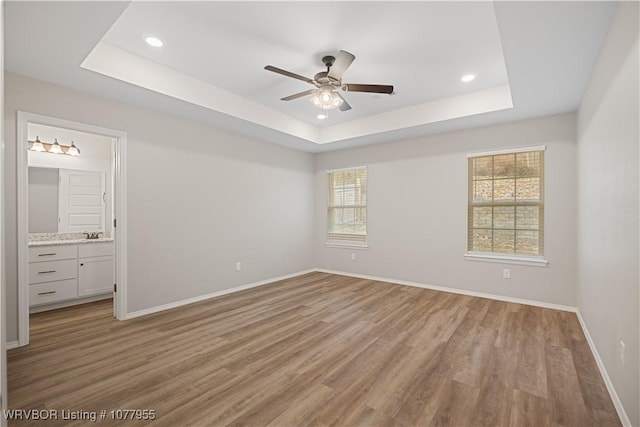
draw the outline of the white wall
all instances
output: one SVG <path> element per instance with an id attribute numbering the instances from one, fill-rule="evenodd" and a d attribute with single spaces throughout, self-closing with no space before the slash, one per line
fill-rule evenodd
<path id="1" fill-rule="evenodd" d="M 623 404 L 632 425 L 640 425 L 639 344 L 640 325 L 639 220 L 639 140 L 639 109 L 638 2 L 620 2 L 593 76 L 578 113 L 578 263 L 577 304 L 600 356 Z M 619 343 L 622 339 L 626 343 L 625 366 L 621 364 L 619 358 Z"/>
<path id="2" fill-rule="evenodd" d="M 5 76 L 5 124 L 16 123 L 16 110 L 41 114 L 126 131 L 128 135 L 127 169 L 128 179 L 128 312 L 135 311 L 313 267 L 312 248 L 308 243 L 312 239 L 313 217 L 313 155 L 229 133 L 198 123 L 121 103 L 106 100 L 7 72 Z M 7 144 L 5 166 L 7 295 L 8 341 L 17 340 L 16 237 L 15 233 L 16 213 L 16 143 L 15 126 L 6 126 L 5 133 Z M 242 272 L 235 272 L 235 262 L 242 262 Z"/>
<path id="3" fill-rule="evenodd" d="M 333 270 L 369 275 L 566 305 L 574 305 L 575 261 L 575 114 L 556 116 L 449 133 L 412 140 L 393 142 L 316 155 L 315 251 L 318 267 Z M 545 144 L 545 255 L 549 262 L 548 267 L 510 265 L 464 260 L 467 238 L 467 153 Z M 364 251 L 328 247 L 324 246 L 326 229 L 326 170 L 361 165 L 368 166 L 368 233 L 369 249 Z M 510 268 L 512 278 L 508 280 L 502 278 L 502 268 Z M 356 252 L 356 261 L 351 261 L 350 252 Z"/>

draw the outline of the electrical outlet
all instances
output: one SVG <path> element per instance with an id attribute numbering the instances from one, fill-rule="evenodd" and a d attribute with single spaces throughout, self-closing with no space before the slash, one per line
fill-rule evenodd
<path id="1" fill-rule="evenodd" d="M 619 356 L 621 365 L 624 366 L 625 364 L 625 350 L 626 346 L 624 342 L 620 340 L 619 345 Z"/>
<path id="2" fill-rule="evenodd" d="M 235 266 L 236 271 L 239 272 L 241 271 L 241 263 L 239 262 L 237 262 Z"/>
<path id="3" fill-rule="evenodd" d="M 356 253 L 351 253 L 351 260 L 354 261 L 356 260 Z"/>
<path id="4" fill-rule="evenodd" d="M 510 279 L 511 277 L 510 269 L 503 269 L 503 278 L 506 279 Z"/>

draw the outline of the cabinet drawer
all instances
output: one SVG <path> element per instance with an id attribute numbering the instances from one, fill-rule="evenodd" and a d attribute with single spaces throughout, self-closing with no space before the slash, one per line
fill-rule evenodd
<path id="1" fill-rule="evenodd" d="M 79 258 L 87 257 L 112 256 L 114 251 L 113 246 L 113 242 L 109 242 L 105 243 L 91 243 L 79 245 Z"/>
<path id="2" fill-rule="evenodd" d="M 77 259 L 44 262 L 30 263 L 29 266 L 29 282 L 30 284 L 54 281 L 69 279 L 73 279 L 77 277 L 77 272 L 78 264 Z"/>
<path id="3" fill-rule="evenodd" d="M 29 305 L 31 306 L 56 302 L 64 300 L 73 299 L 77 297 L 77 279 L 73 279 L 69 280 L 66 280 L 29 285 Z"/>
<path id="4" fill-rule="evenodd" d="M 59 246 L 55 246 L 33 247 L 29 248 L 29 262 L 36 262 L 69 259 L 77 258 L 77 245 L 61 245 Z"/>

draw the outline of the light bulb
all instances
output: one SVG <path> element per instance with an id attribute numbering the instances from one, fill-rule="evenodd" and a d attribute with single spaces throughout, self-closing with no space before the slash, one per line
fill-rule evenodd
<path id="1" fill-rule="evenodd" d="M 49 149 L 49 152 L 52 153 L 59 154 L 63 154 L 63 152 L 61 147 L 57 140 L 58 139 L 54 139 L 54 142 Z"/>
<path id="2" fill-rule="evenodd" d="M 66 153 L 67 154 L 73 156 L 78 156 L 80 155 L 80 151 L 75 145 L 73 141 L 72 140 L 70 148 L 69 146 Z"/>
<path id="3" fill-rule="evenodd" d="M 35 141 L 33 142 L 31 148 L 30 146 L 29 150 L 39 152 L 45 152 L 46 150 L 44 146 L 41 141 L 40 141 L 38 136 L 37 136 Z"/>

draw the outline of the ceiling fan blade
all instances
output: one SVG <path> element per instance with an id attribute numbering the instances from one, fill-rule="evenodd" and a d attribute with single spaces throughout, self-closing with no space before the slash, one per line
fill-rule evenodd
<path id="1" fill-rule="evenodd" d="M 339 92 L 334 92 L 342 99 L 343 103 L 340 105 L 339 109 L 342 111 L 347 111 L 351 109 L 352 108 L 346 100 Z"/>
<path id="2" fill-rule="evenodd" d="M 389 94 L 393 93 L 394 89 L 393 85 L 382 85 L 360 84 L 346 84 L 342 86 L 343 90 L 350 92 L 365 92 L 380 93 Z"/>
<path id="3" fill-rule="evenodd" d="M 343 74 L 355 59 L 354 55 L 346 51 L 340 50 L 337 55 L 334 64 L 330 67 L 329 71 L 328 76 L 329 77 L 339 80 L 341 79 Z"/>
<path id="4" fill-rule="evenodd" d="M 313 94 L 316 91 L 313 89 L 311 89 L 306 91 L 300 92 L 280 99 L 283 101 L 288 101 L 292 100 L 309 95 Z"/>
<path id="5" fill-rule="evenodd" d="M 313 80 L 309 78 L 278 68 L 270 65 L 266 65 L 263 69 L 270 71 L 289 77 L 304 81 L 308 83 L 313 84 Z"/>

